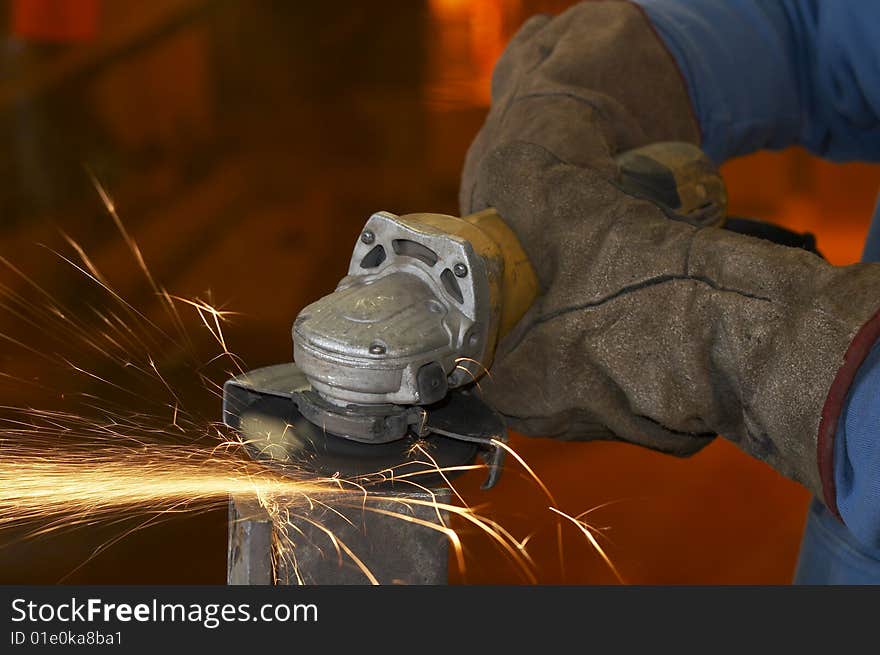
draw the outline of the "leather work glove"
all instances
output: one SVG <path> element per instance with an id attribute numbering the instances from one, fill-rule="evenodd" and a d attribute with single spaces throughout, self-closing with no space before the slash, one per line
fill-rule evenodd
<path id="1" fill-rule="evenodd" d="M 655 36 L 638 10 L 624 3 L 587 3 L 552 21 L 529 22 L 502 59 L 493 89 L 497 104 L 469 154 L 463 178 L 462 209 L 466 212 L 493 205 L 518 236 L 538 274 L 542 293 L 514 330 L 500 343 L 490 377 L 481 382 L 487 400 L 524 434 L 572 439 L 619 439 L 678 455 L 692 454 L 720 434 L 783 474 L 804 484 L 836 511 L 832 455 L 834 434 L 845 397 L 857 369 L 880 334 L 880 265 L 830 266 L 815 255 L 722 230 L 669 220 L 654 204 L 628 196 L 613 184 L 613 153 L 649 140 L 680 139 L 690 128 L 674 118 L 688 100 Z M 579 75 L 597 86 L 558 91 L 556 80 L 575 81 Z M 603 43 L 606 58 L 581 55 Z M 581 70 L 609 62 L 614 73 Z M 644 116 L 648 126 L 640 125 L 632 116 Z M 661 82 L 669 88 L 642 89 Z"/>
<path id="2" fill-rule="evenodd" d="M 670 54 L 656 36 L 640 8 L 625 2 L 588 2 L 576 6 L 555 18 L 539 15 L 528 20 L 510 42 L 493 70 L 491 108 L 485 123 L 467 153 L 460 190 L 460 204 L 463 212 L 486 206 L 478 170 L 481 162 L 496 145 L 514 140 L 551 145 L 555 153 L 569 163 L 592 167 L 610 179 L 618 176 L 614 155 L 645 145 L 666 141 L 699 143 L 699 130 L 680 74 Z"/>

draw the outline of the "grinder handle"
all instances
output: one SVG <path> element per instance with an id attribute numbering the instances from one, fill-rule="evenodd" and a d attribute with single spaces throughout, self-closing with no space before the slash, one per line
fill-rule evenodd
<path id="1" fill-rule="evenodd" d="M 766 240 L 783 246 L 802 248 L 820 256 L 814 235 L 807 233 L 799 233 L 766 221 L 728 216 L 726 187 L 718 169 L 699 147 L 683 142 L 660 142 L 622 153 L 616 159 L 619 169 L 618 186 L 627 193 L 650 200 L 660 207 L 671 218 L 700 226 L 722 227 L 730 231 Z"/>
<path id="2" fill-rule="evenodd" d="M 701 226 L 722 226 L 726 218 L 727 204 L 727 191 L 722 177 L 717 167 L 698 146 L 684 142 L 658 142 L 621 153 L 615 160 L 619 168 L 617 185 L 628 194 L 652 201 L 662 209 L 672 218 Z"/>

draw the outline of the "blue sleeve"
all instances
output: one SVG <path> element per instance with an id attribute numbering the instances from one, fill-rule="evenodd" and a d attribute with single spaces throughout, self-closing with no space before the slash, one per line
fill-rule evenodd
<path id="1" fill-rule="evenodd" d="M 847 398 L 838 426 L 834 446 L 834 472 L 838 509 L 847 527 L 858 541 L 872 549 L 880 550 L 880 344 L 876 344 L 860 368 Z"/>
<path id="2" fill-rule="evenodd" d="M 880 344 L 876 344 L 860 368 L 846 399 L 835 436 L 834 453 L 834 473 L 838 508 L 847 526 L 859 542 L 880 553 Z M 880 204 L 877 205 L 862 260 L 880 262 Z"/>
<path id="3" fill-rule="evenodd" d="M 880 160 L 880 2 L 871 0 L 636 0 L 645 11 L 682 71 L 703 135 L 703 149 L 717 162 L 761 149 L 776 149 L 798 144 L 819 155 L 834 160 Z"/>

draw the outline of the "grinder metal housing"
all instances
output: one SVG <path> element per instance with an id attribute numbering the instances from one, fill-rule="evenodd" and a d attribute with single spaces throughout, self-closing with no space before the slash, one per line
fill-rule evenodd
<path id="1" fill-rule="evenodd" d="M 449 440 L 478 444 L 491 457 L 490 484 L 496 479 L 502 451 L 491 442 L 506 438 L 501 418 L 481 402 L 476 392 L 468 389 L 490 365 L 497 341 L 520 319 L 538 292 L 535 274 L 518 240 L 493 209 L 462 218 L 437 214 L 412 214 L 399 217 L 384 211 L 370 216 L 355 246 L 347 274 L 332 293 L 305 307 L 293 323 L 294 363 L 261 369 L 227 381 L 224 394 L 225 423 L 244 432 L 256 451 L 276 461 L 308 452 L 310 461 L 318 459 L 369 461 L 380 450 L 389 450 L 383 461 L 390 467 L 405 463 L 411 450 L 402 440 L 417 438 L 433 439 L 439 461 L 461 447 L 442 443 Z M 266 396 L 289 401 L 283 404 L 258 402 Z M 340 438 L 363 445 L 356 449 L 336 443 Z M 278 413 L 286 413 L 282 423 L 267 421 L 267 414 L 279 419 Z M 460 451 L 452 460 L 474 456 Z M 304 417 L 312 427 L 301 424 Z"/>

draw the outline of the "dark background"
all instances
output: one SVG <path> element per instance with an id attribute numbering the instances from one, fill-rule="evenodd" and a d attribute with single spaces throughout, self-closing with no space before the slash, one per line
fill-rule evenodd
<path id="1" fill-rule="evenodd" d="M 518 25 L 535 11 L 557 11 L 570 3 L 546 0 L 457 0 L 300 3 L 262 0 L 8 1 L 0 2 L 3 38 L 0 54 L 0 252 L 70 306 L 86 308 L 95 293 L 35 243 L 64 247 L 59 229 L 75 238 L 127 299 L 157 321 L 163 320 L 159 303 L 106 214 L 83 168 L 86 163 L 107 185 L 154 274 L 175 295 L 207 298 L 241 314 L 226 328 L 230 346 L 251 368 L 285 360 L 291 355 L 289 325 L 301 306 L 332 290 L 345 270 L 352 245 L 365 219 L 375 210 L 456 212 L 457 181 L 463 156 L 487 109 L 491 66 Z M 607 547 L 628 583 L 787 583 L 793 571 L 808 494 L 721 440 L 689 460 L 681 461 L 621 444 L 570 444 L 514 437 L 514 445 L 555 492 L 560 506 L 573 515 L 608 502 L 590 515 L 595 524 L 609 527 Z M 222 583 L 225 579 L 225 510 L 219 509 L 170 517 L 161 524 L 134 532 L 91 559 L 92 551 L 138 523 L 102 524 L 28 539 L 20 528 L 0 531 L 0 583 Z M 821 250 L 836 264 L 857 260 L 880 178 L 877 169 L 861 165 L 833 166 L 792 150 L 748 157 L 724 166 L 735 213 L 769 218 L 818 235 Z M 493 492 L 479 492 L 480 474 L 463 476 L 459 486 L 468 499 L 519 536 L 534 533 L 531 546 L 541 582 L 614 583 L 614 577 L 573 526 L 564 528 L 564 571 L 557 560 L 554 516 L 532 483 L 511 468 Z M 519 582 L 518 574 L 485 538 L 463 531 L 468 570 L 452 569 L 455 582 Z M 0 342 L 0 373 L 73 384 L 22 349 Z M 5 405 L 55 406 L 61 395 L 5 381 L 0 387 Z M 217 418 L 217 399 L 182 376 L 175 384 L 194 412 Z M 52 339 L 26 330 L 11 315 L 0 312 L 0 331 L 17 335 L 39 350 Z M 169 348 L 157 355 L 171 368 L 186 356 Z M 0 282 L 24 293 L 22 281 L 3 269 Z M 211 353 L 210 335 L 196 331 L 195 349 Z"/>

